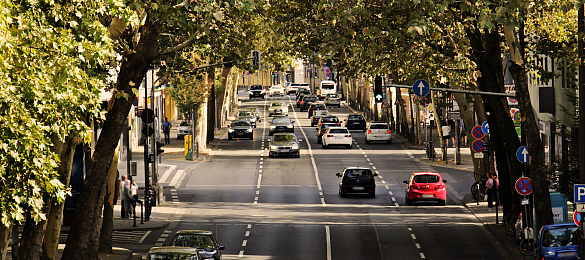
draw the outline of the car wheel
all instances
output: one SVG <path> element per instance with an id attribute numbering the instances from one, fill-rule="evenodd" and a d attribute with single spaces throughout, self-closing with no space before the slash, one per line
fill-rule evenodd
<path id="1" fill-rule="evenodd" d="M 323 143 L 322 142 L 322 147 L 323 149 L 327 149 L 327 146 Z"/>
<path id="2" fill-rule="evenodd" d="M 274 156 L 274 154 L 273 156 L 270 152 L 269 154 L 269 158 L 273 158 Z"/>
<path id="3" fill-rule="evenodd" d="M 351 144 L 347 146 L 347 149 L 352 149 L 353 146 Z"/>
<path id="4" fill-rule="evenodd" d="M 274 133 L 273 132 L 269 132 L 269 136 L 273 136 Z"/>
<path id="5" fill-rule="evenodd" d="M 228 136 L 228 140 L 232 140 L 232 136 Z"/>
<path id="6" fill-rule="evenodd" d="M 376 196 L 375 191 L 369 194 L 370 198 L 375 198 Z"/>
<path id="7" fill-rule="evenodd" d="M 413 205 L 412 201 L 409 200 L 407 196 L 406 198 L 406 203 L 408 206 L 412 206 Z"/>
<path id="8" fill-rule="evenodd" d="M 341 198 L 346 197 L 346 195 L 343 191 L 342 192 L 340 188 L 339 193 L 340 197 L 343 197 Z"/>
<path id="9" fill-rule="evenodd" d="M 366 139 L 365 142 L 366 144 L 370 144 L 371 142 Z"/>
<path id="10" fill-rule="evenodd" d="M 249 139 L 252 140 L 253 140 L 253 134 L 252 137 L 251 135 Z"/>
<path id="11" fill-rule="evenodd" d="M 388 144 L 392 144 L 392 140 L 391 139 L 387 141 Z"/>
<path id="12" fill-rule="evenodd" d="M 441 200 L 440 202 L 439 200 L 439 205 L 441 206 L 445 206 L 446 205 L 446 201 L 445 200 Z"/>
<path id="13" fill-rule="evenodd" d="M 295 157 L 296 158 L 300 158 L 300 152 L 296 154 Z"/>

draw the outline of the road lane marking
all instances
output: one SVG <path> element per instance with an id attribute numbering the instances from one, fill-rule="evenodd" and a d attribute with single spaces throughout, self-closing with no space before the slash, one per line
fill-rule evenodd
<path id="1" fill-rule="evenodd" d="M 391 197 L 391 200 L 394 202 L 396 202 L 396 199 L 393 197 Z"/>
<path id="2" fill-rule="evenodd" d="M 167 180 L 169 177 L 172 171 L 174 171 L 177 166 L 175 165 L 170 165 L 169 169 L 167 169 L 160 179 L 160 182 L 167 182 Z"/>
<path id="3" fill-rule="evenodd" d="M 177 183 L 180 183 L 180 181 L 184 176 L 185 170 L 178 170 L 177 172 L 169 184 L 169 186 L 171 186 L 177 188 Z"/>
<path id="4" fill-rule="evenodd" d="M 416 249 L 421 249 L 420 244 L 419 243 L 415 243 L 415 246 L 418 248 Z"/>
<path id="5" fill-rule="evenodd" d="M 143 242 L 146 238 L 151 232 L 150 230 L 148 231 L 147 231 L 139 241 L 138 243 L 140 244 L 143 243 Z M 167 235 L 167 236 L 170 234 L 164 233 L 162 235 L 161 233 L 161 237 L 163 235 Z"/>
<path id="6" fill-rule="evenodd" d="M 326 236 L 326 242 L 327 248 L 326 246 L 327 256 L 327 260 L 331 260 L 332 259 L 331 246 L 331 242 L 330 229 L 328 225 L 325 226 Z"/>
<path id="7" fill-rule="evenodd" d="M 420 253 L 421 258 L 424 259 L 425 259 L 425 255 L 422 253 Z"/>
<path id="8" fill-rule="evenodd" d="M 251 224 L 248 224 L 247 229 L 249 229 L 253 226 Z"/>
<path id="9" fill-rule="evenodd" d="M 242 247 L 245 247 L 247 244 L 247 240 L 243 240 Z"/>
<path id="10" fill-rule="evenodd" d="M 258 189 L 260 189 L 262 176 L 262 173 L 259 173 L 258 177 L 257 188 Z"/>
<path id="11" fill-rule="evenodd" d="M 257 196 L 259 193 L 258 189 L 256 192 Z"/>
<path id="12" fill-rule="evenodd" d="M 245 236 L 248 237 L 249 237 L 250 233 L 250 231 L 246 231 Z"/>
<path id="13" fill-rule="evenodd" d="M 239 258 L 243 257 L 244 251 L 240 251 L 238 257 L 241 257 Z"/>

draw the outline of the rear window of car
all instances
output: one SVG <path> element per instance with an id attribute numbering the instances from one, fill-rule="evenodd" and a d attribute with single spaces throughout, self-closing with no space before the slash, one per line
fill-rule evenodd
<path id="1" fill-rule="evenodd" d="M 334 89 L 334 84 L 322 84 L 322 89 Z"/>
<path id="2" fill-rule="evenodd" d="M 322 122 L 339 122 L 339 119 L 336 117 L 323 117 L 322 120 Z"/>
<path id="3" fill-rule="evenodd" d="M 238 114 L 238 116 L 241 116 L 239 117 L 244 116 L 244 117 L 247 116 L 251 116 L 253 115 L 252 112 L 248 111 L 240 111 Z"/>
<path id="4" fill-rule="evenodd" d="M 330 127 L 337 127 L 337 124 L 322 124 L 321 127 L 322 130 L 325 130 Z"/>
<path id="5" fill-rule="evenodd" d="M 370 129 L 387 129 L 389 128 L 388 125 L 382 124 L 372 124 L 370 127 Z"/>
<path id="6" fill-rule="evenodd" d="M 439 182 L 439 177 L 436 175 L 429 175 L 426 174 L 422 175 L 418 175 L 414 176 L 414 182 L 419 183 L 435 183 Z"/>
<path id="7" fill-rule="evenodd" d="M 287 117 L 282 117 L 284 118 L 274 118 L 272 121 L 272 123 L 290 123 L 291 121 L 291 119 Z"/>
<path id="8" fill-rule="evenodd" d="M 283 104 L 281 103 L 273 103 L 270 105 L 274 107 L 279 106 L 283 106 Z"/>
<path id="9" fill-rule="evenodd" d="M 369 179 L 373 177 L 372 173 L 370 170 L 364 169 L 348 169 L 347 171 L 346 169 L 345 176 L 348 178 L 365 178 Z"/>
<path id="10" fill-rule="evenodd" d="M 318 99 L 315 97 L 304 97 L 304 101 L 309 102 L 314 102 Z"/>
<path id="11" fill-rule="evenodd" d="M 348 133 L 348 130 L 346 129 L 331 129 L 329 133 L 342 134 Z"/>
<path id="12" fill-rule="evenodd" d="M 188 122 L 184 121 L 183 120 L 180 124 L 180 126 L 188 126 L 189 125 Z"/>
<path id="13" fill-rule="evenodd" d="M 349 120 L 363 120 L 363 116 L 359 115 L 351 115 L 350 117 L 349 115 Z"/>
<path id="14" fill-rule="evenodd" d="M 261 90 L 264 88 L 261 86 L 257 85 L 253 85 L 249 88 L 252 90 Z"/>
<path id="15" fill-rule="evenodd" d="M 315 112 L 315 116 L 324 116 L 329 115 L 329 112 L 327 111 L 320 111 L 316 113 Z"/>
<path id="16" fill-rule="evenodd" d="M 554 228 L 547 230 L 543 233 L 543 247 L 561 247 L 574 245 L 578 245 L 578 238 L 579 234 L 577 225 L 574 227 L 564 227 Z"/>
<path id="17" fill-rule="evenodd" d="M 232 123 L 232 126 L 250 126 L 250 123 L 246 121 L 236 121 Z"/>

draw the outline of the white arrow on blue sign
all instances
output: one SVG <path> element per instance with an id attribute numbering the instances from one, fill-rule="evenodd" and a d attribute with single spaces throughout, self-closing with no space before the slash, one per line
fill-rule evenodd
<path id="1" fill-rule="evenodd" d="M 585 184 L 574 184 L 574 202 L 577 203 L 585 203 Z"/>
<path id="2" fill-rule="evenodd" d="M 529 163 L 529 154 L 527 146 L 520 146 L 522 147 L 518 148 L 516 155 L 517 155 L 517 159 L 522 163 Z"/>
<path id="3" fill-rule="evenodd" d="M 413 84 L 413 90 L 414 94 L 420 97 L 426 96 L 430 91 L 430 87 L 429 83 L 425 80 L 419 79 Z"/>
<path id="4" fill-rule="evenodd" d="M 481 128 L 482 126 L 482 130 L 485 134 L 489 135 L 490 133 L 489 129 L 489 125 L 487 121 L 485 121 L 485 123 L 484 121 L 482 125 Z"/>

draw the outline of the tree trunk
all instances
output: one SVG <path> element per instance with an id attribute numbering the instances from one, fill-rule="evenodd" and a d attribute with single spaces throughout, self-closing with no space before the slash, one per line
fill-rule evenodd
<path id="1" fill-rule="evenodd" d="M 104 208 L 103 215 L 102 228 L 100 233 L 99 246 L 99 252 L 107 253 L 111 253 L 113 252 L 112 248 L 113 244 L 112 240 L 113 230 L 114 206 L 114 195 L 117 193 L 116 186 L 117 173 L 119 153 L 119 145 L 115 150 L 114 157 L 110 166 L 107 181 L 107 188 L 106 193 L 104 199 Z"/>
<path id="2" fill-rule="evenodd" d="M 9 244 L 9 240 L 12 234 L 13 225 L 9 225 L 11 226 L 0 225 L 0 260 L 4 260 L 7 259 L 7 253 Z"/>
<path id="3" fill-rule="evenodd" d="M 207 77 L 208 81 L 209 91 L 207 99 L 207 138 L 206 143 L 210 145 L 210 142 L 214 140 L 215 136 L 215 128 L 216 118 L 215 113 L 216 109 L 215 88 L 215 69 L 211 67 L 208 71 Z"/>
<path id="4" fill-rule="evenodd" d="M 40 259 L 42 250 L 42 245 L 44 234 L 45 234 L 47 221 L 43 220 L 36 223 L 29 213 L 26 220 L 23 230 L 22 234 L 21 243 L 18 250 L 18 260 L 36 260 Z M 45 205 L 42 212 L 47 214 L 50 209 L 52 199 L 45 199 Z"/>
<path id="5" fill-rule="evenodd" d="M 109 168 L 102 165 L 110 165 L 121 134 L 123 125 L 126 121 L 128 114 L 132 105 L 131 101 L 124 98 L 112 98 L 110 107 L 103 125 L 102 132 L 97 141 L 93 158 L 89 160 L 87 173 L 74 215 L 76 220 L 71 227 L 63 253 L 62 260 L 98 260 L 98 253 L 99 234 L 101 227 L 101 218 L 106 184 Z M 161 26 L 156 22 L 147 19 L 141 29 L 141 36 L 135 52 L 123 58 L 115 87 L 117 91 L 133 96 L 133 88 L 138 88 L 157 52 L 156 48 Z"/>
<path id="6" fill-rule="evenodd" d="M 43 242 L 41 260 L 56 260 L 62 221 L 63 217 L 64 201 L 63 202 L 52 204 L 50 211 L 47 217 L 47 227 Z M 68 136 L 63 144 L 59 157 L 62 163 L 59 165 L 58 172 L 60 177 L 59 180 L 67 187 L 69 187 L 71 172 L 71 168 L 74 156 L 74 152 L 77 144 L 77 135 L 72 136 Z"/>

